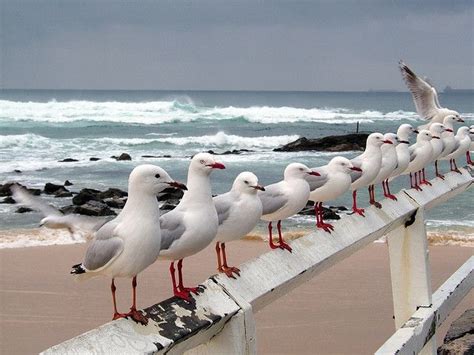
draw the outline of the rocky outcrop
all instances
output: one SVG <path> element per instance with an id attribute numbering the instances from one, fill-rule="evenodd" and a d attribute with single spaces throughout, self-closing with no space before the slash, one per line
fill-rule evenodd
<path id="1" fill-rule="evenodd" d="M 72 213 L 90 216 L 113 216 L 117 214 L 108 206 L 104 202 L 100 201 L 91 200 L 86 203 L 79 206 L 75 205 L 69 206 L 64 207 L 60 209 L 63 213 L 68 214 Z"/>
<path id="2" fill-rule="evenodd" d="M 251 152 L 252 152 L 252 150 L 244 149 L 235 149 L 233 150 L 229 150 L 219 153 L 212 150 L 208 150 L 207 153 L 215 155 L 238 155 L 242 153 Z"/>
<path id="3" fill-rule="evenodd" d="M 122 153 L 121 155 L 117 157 L 118 156 L 114 156 L 110 157 L 113 158 L 117 160 L 118 161 L 128 161 L 132 160 L 131 156 L 127 153 Z"/>
<path id="4" fill-rule="evenodd" d="M 338 213 L 345 211 L 347 211 L 347 208 L 343 206 L 334 206 L 324 207 L 323 205 L 323 218 L 326 220 L 338 220 L 341 218 L 340 217 Z M 314 216 L 314 203 L 311 201 L 309 201 L 304 209 L 297 214 L 304 215 Z"/>
<path id="5" fill-rule="evenodd" d="M 78 162 L 78 161 L 77 159 L 69 158 L 65 158 L 65 159 L 58 161 L 61 162 Z"/>
<path id="6" fill-rule="evenodd" d="M 367 133 L 355 133 L 353 134 L 349 134 L 337 136 L 330 136 L 314 139 L 309 139 L 304 137 L 300 138 L 281 147 L 274 149 L 274 151 L 280 152 L 303 151 L 326 151 L 335 152 L 359 150 L 364 150 L 365 148 L 367 138 L 369 134 Z"/>
<path id="7" fill-rule="evenodd" d="M 444 344 L 438 348 L 437 354 L 442 355 L 449 355 L 474 354 L 474 309 L 469 309 L 462 314 L 459 318 L 452 323 L 444 339 Z"/>
<path id="8" fill-rule="evenodd" d="M 65 197 L 72 196 L 72 195 L 69 190 L 68 190 L 62 185 L 58 185 L 51 183 L 46 183 L 44 188 L 43 191 L 43 192 L 47 194 L 54 195 L 59 196 L 57 195 L 62 195 Z"/>

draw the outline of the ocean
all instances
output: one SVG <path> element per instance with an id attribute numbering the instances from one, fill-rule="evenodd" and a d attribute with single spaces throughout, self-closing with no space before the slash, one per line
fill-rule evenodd
<path id="1" fill-rule="evenodd" d="M 112 91 L 0 90 L 0 182 L 17 181 L 31 187 L 43 187 L 46 182 L 63 183 L 66 179 L 72 181 L 71 191 L 77 191 L 84 187 L 103 189 L 110 187 L 126 189 L 128 175 L 133 167 L 144 162 L 163 166 L 174 179 L 185 181 L 190 156 L 201 151 L 212 150 L 218 153 L 234 149 L 246 149 L 250 151 L 237 155 L 226 155 L 218 157 L 228 169 L 213 173 L 213 192 L 217 194 L 227 191 L 238 173 L 245 170 L 254 172 L 264 185 L 281 180 L 285 165 L 297 161 L 312 166 L 322 165 L 336 155 L 352 157 L 361 152 L 330 153 L 326 152 L 297 152 L 293 153 L 273 152 L 272 149 L 303 136 L 310 138 L 354 132 L 359 121 L 361 131 L 395 132 L 401 123 L 421 124 L 409 94 L 397 92 L 297 92 L 203 91 Z M 465 238 L 474 238 L 474 211 L 472 204 L 474 194 L 472 190 L 427 213 L 427 225 L 429 232 Z M 15 214 L 16 205 L 0 204 L 0 230 L 11 230 L 37 227 L 39 219 L 38 213 Z M 470 125 L 474 117 L 474 94 L 453 92 L 439 95 L 442 105 L 458 110 Z M 311 229 L 314 222 L 313 217 L 296 216 L 284 224 L 286 229 Z M 399 177 L 393 185 L 393 192 L 408 185 L 408 177 Z M 132 157 L 132 161 L 117 161 L 110 157 L 127 151 Z M 350 192 L 343 197 L 329 204 L 350 206 Z M 71 199 L 47 198 L 50 202 L 58 206 L 69 204 Z M 58 161 L 71 157 L 79 161 L 66 163 Z M 142 155 L 171 156 L 158 158 L 143 158 Z M 365 191 L 361 196 L 362 206 L 367 202 Z M 89 161 L 91 157 L 101 158 L 97 161 Z M 447 171 L 447 164 L 442 163 L 443 170 Z M 15 246 L 31 245 L 23 242 Z"/>

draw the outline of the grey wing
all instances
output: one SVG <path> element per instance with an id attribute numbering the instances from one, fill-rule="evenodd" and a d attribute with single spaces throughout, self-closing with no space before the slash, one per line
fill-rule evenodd
<path id="1" fill-rule="evenodd" d="M 309 183 L 310 187 L 311 192 L 312 191 L 324 185 L 328 180 L 328 174 L 326 170 L 327 166 L 321 166 L 323 167 L 319 167 L 311 168 L 312 171 L 319 172 L 320 176 L 309 175 L 309 176 L 304 179 Z"/>
<path id="2" fill-rule="evenodd" d="M 352 183 L 361 177 L 363 172 L 361 171 L 355 171 L 351 170 L 350 174 L 351 180 Z M 362 161 L 360 158 L 360 156 L 359 156 L 352 159 L 351 162 L 355 168 L 356 167 L 362 170 Z"/>
<path id="3" fill-rule="evenodd" d="M 173 210 L 160 217 L 161 239 L 161 250 L 167 250 L 171 246 L 174 241 L 179 239 L 184 233 L 186 229 L 184 222 L 184 216 L 182 212 L 175 210 Z"/>
<path id="4" fill-rule="evenodd" d="M 451 149 L 451 153 L 456 151 L 458 148 L 459 150 L 459 148 L 461 144 L 461 140 L 456 138 L 455 140 L 455 144 L 452 150 Z"/>
<path id="5" fill-rule="evenodd" d="M 218 224 L 222 226 L 223 222 L 229 218 L 231 209 L 235 202 L 236 196 L 231 192 L 230 192 L 214 197 L 213 199 L 217 213 L 218 217 Z"/>
<path id="6" fill-rule="evenodd" d="M 87 270 L 92 271 L 99 269 L 103 267 L 120 255 L 123 250 L 123 241 L 116 236 L 116 231 L 117 223 L 111 221 L 100 228 L 96 233 L 95 238 L 88 247 L 83 264 Z"/>
<path id="7" fill-rule="evenodd" d="M 288 198 L 284 192 L 280 188 L 279 184 L 273 184 L 265 187 L 265 191 L 259 191 L 258 195 L 262 203 L 262 215 L 270 214 L 275 212 L 282 208 L 288 202 Z"/>
<path id="8" fill-rule="evenodd" d="M 417 150 L 415 149 L 409 151 L 410 153 L 410 162 L 411 162 L 416 158 L 417 154 Z"/>
<path id="9" fill-rule="evenodd" d="M 32 195 L 24 188 L 18 185 L 12 185 L 11 188 L 13 199 L 18 203 L 29 207 L 35 210 L 41 212 L 45 216 L 53 215 L 56 216 L 61 216 L 62 214 L 58 209 L 45 202 L 43 199 Z"/>
<path id="10" fill-rule="evenodd" d="M 437 108 L 437 95 L 436 90 L 433 90 L 432 86 L 422 79 L 417 76 L 404 62 L 400 62 L 400 68 L 402 76 L 406 84 L 412 95 L 415 105 L 417 112 L 421 117 L 429 120 L 436 114 Z"/>

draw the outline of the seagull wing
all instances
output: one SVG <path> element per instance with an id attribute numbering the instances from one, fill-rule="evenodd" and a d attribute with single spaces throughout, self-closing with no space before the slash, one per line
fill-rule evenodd
<path id="1" fill-rule="evenodd" d="M 262 203 L 262 215 L 270 214 L 275 212 L 285 206 L 288 201 L 288 197 L 281 188 L 280 182 L 272 185 L 265 186 L 265 191 L 259 191 L 258 195 Z"/>
<path id="2" fill-rule="evenodd" d="M 184 223 L 184 212 L 176 210 L 173 210 L 160 217 L 161 239 L 161 250 L 165 250 L 169 249 L 173 242 L 179 239 L 183 235 L 186 230 L 186 227 Z"/>
<path id="3" fill-rule="evenodd" d="M 425 81 L 416 75 L 402 60 L 400 63 L 400 68 L 402 76 L 406 84 L 412 95 L 417 112 L 421 118 L 429 120 L 433 118 L 437 112 L 439 104 L 436 91 L 434 88 Z"/>
<path id="4" fill-rule="evenodd" d="M 58 209 L 47 203 L 41 198 L 34 196 L 30 193 L 24 188 L 18 185 L 12 185 L 11 188 L 13 199 L 19 204 L 27 206 L 41 213 L 46 217 L 51 215 L 56 216 L 62 216 L 62 213 Z"/>
<path id="5" fill-rule="evenodd" d="M 96 233 L 95 237 L 87 249 L 85 258 L 83 264 L 88 271 L 98 271 L 108 265 L 122 253 L 123 249 L 123 243 L 122 239 L 118 237 L 117 232 L 118 223 L 114 220 L 102 226 Z"/>
<path id="6" fill-rule="evenodd" d="M 357 156 L 351 160 L 351 162 L 355 168 L 356 167 L 362 170 L 362 164 L 363 160 L 362 160 L 361 156 Z M 363 171 L 357 171 L 351 170 L 350 174 L 351 178 L 351 182 L 354 182 L 362 176 Z"/>
<path id="7" fill-rule="evenodd" d="M 232 207 L 238 197 L 237 194 L 232 191 L 227 192 L 227 193 L 217 196 L 213 198 L 218 217 L 218 222 L 219 226 L 221 225 L 229 218 Z"/>

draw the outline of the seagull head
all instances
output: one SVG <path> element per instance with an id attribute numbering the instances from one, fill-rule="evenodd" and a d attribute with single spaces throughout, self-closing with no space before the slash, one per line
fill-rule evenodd
<path id="1" fill-rule="evenodd" d="M 331 159 L 331 160 L 328 164 L 329 169 L 332 171 L 336 172 L 349 173 L 352 171 L 357 171 L 361 172 L 362 170 L 359 168 L 354 166 L 349 159 L 348 159 L 344 157 L 338 156 Z"/>
<path id="2" fill-rule="evenodd" d="M 298 179 L 305 179 L 309 176 L 319 176 L 321 175 L 317 172 L 312 170 L 305 165 L 300 163 L 290 163 L 286 168 L 284 172 L 284 180 L 288 180 L 297 178 Z"/>
<path id="3" fill-rule="evenodd" d="M 437 122 L 432 124 L 431 123 L 429 130 L 432 135 L 433 138 L 436 139 L 440 139 L 440 135 L 445 131 L 445 128 L 443 124 Z"/>
<path id="4" fill-rule="evenodd" d="M 382 137 L 384 138 L 383 142 L 386 144 L 388 144 L 394 147 L 399 144 L 399 139 L 396 133 L 387 133 Z"/>
<path id="5" fill-rule="evenodd" d="M 416 129 L 410 124 L 401 124 L 397 130 L 397 136 L 399 137 L 400 141 L 400 143 L 404 143 L 408 144 L 408 139 L 410 136 L 410 135 L 414 133 L 417 134 L 419 133 L 417 129 Z"/>
<path id="6" fill-rule="evenodd" d="M 420 141 L 430 141 L 432 138 L 432 134 L 427 130 L 421 130 L 418 135 L 417 138 L 417 142 Z"/>
<path id="7" fill-rule="evenodd" d="M 256 175 L 251 172 L 243 172 L 238 175 L 234 181 L 232 189 L 242 193 L 256 194 L 258 190 L 265 191 L 264 187 L 258 184 L 258 179 Z"/>
<path id="8" fill-rule="evenodd" d="M 218 169 L 225 169 L 225 166 L 221 163 L 215 160 L 214 155 L 207 153 L 197 153 L 192 159 L 190 166 L 190 170 L 192 170 L 195 172 L 200 172 L 209 175 L 213 170 Z"/>
<path id="9" fill-rule="evenodd" d="M 366 145 L 369 146 L 376 147 L 380 147 L 385 143 L 387 143 L 384 140 L 384 136 L 380 133 L 373 133 L 368 136 Z"/>
<path id="10" fill-rule="evenodd" d="M 453 116 L 455 117 L 456 122 L 464 123 L 465 122 L 464 120 L 457 111 L 451 111 Z"/>
<path id="11" fill-rule="evenodd" d="M 155 165 L 149 164 L 143 164 L 134 168 L 131 173 L 129 179 L 129 193 L 135 193 L 139 191 L 146 194 L 156 195 L 167 188 L 172 187 L 187 190 L 186 186 L 183 184 L 173 180 L 165 170 Z"/>
<path id="12" fill-rule="evenodd" d="M 445 127 L 447 132 L 453 132 L 453 124 L 457 122 L 465 122 L 463 121 L 459 121 L 459 118 L 454 115 L 450 114 L 450 115 L 445 116 L 443 120 L 443 124 Z"/>
<path id="13" fill-rule="evenodd" d="M 464 138 L 465 136 L 469 135 L 470 131 L 470 128 L 466 126 L 463 126 L 459 128 L 457 132 L 457 136 Z"/>

